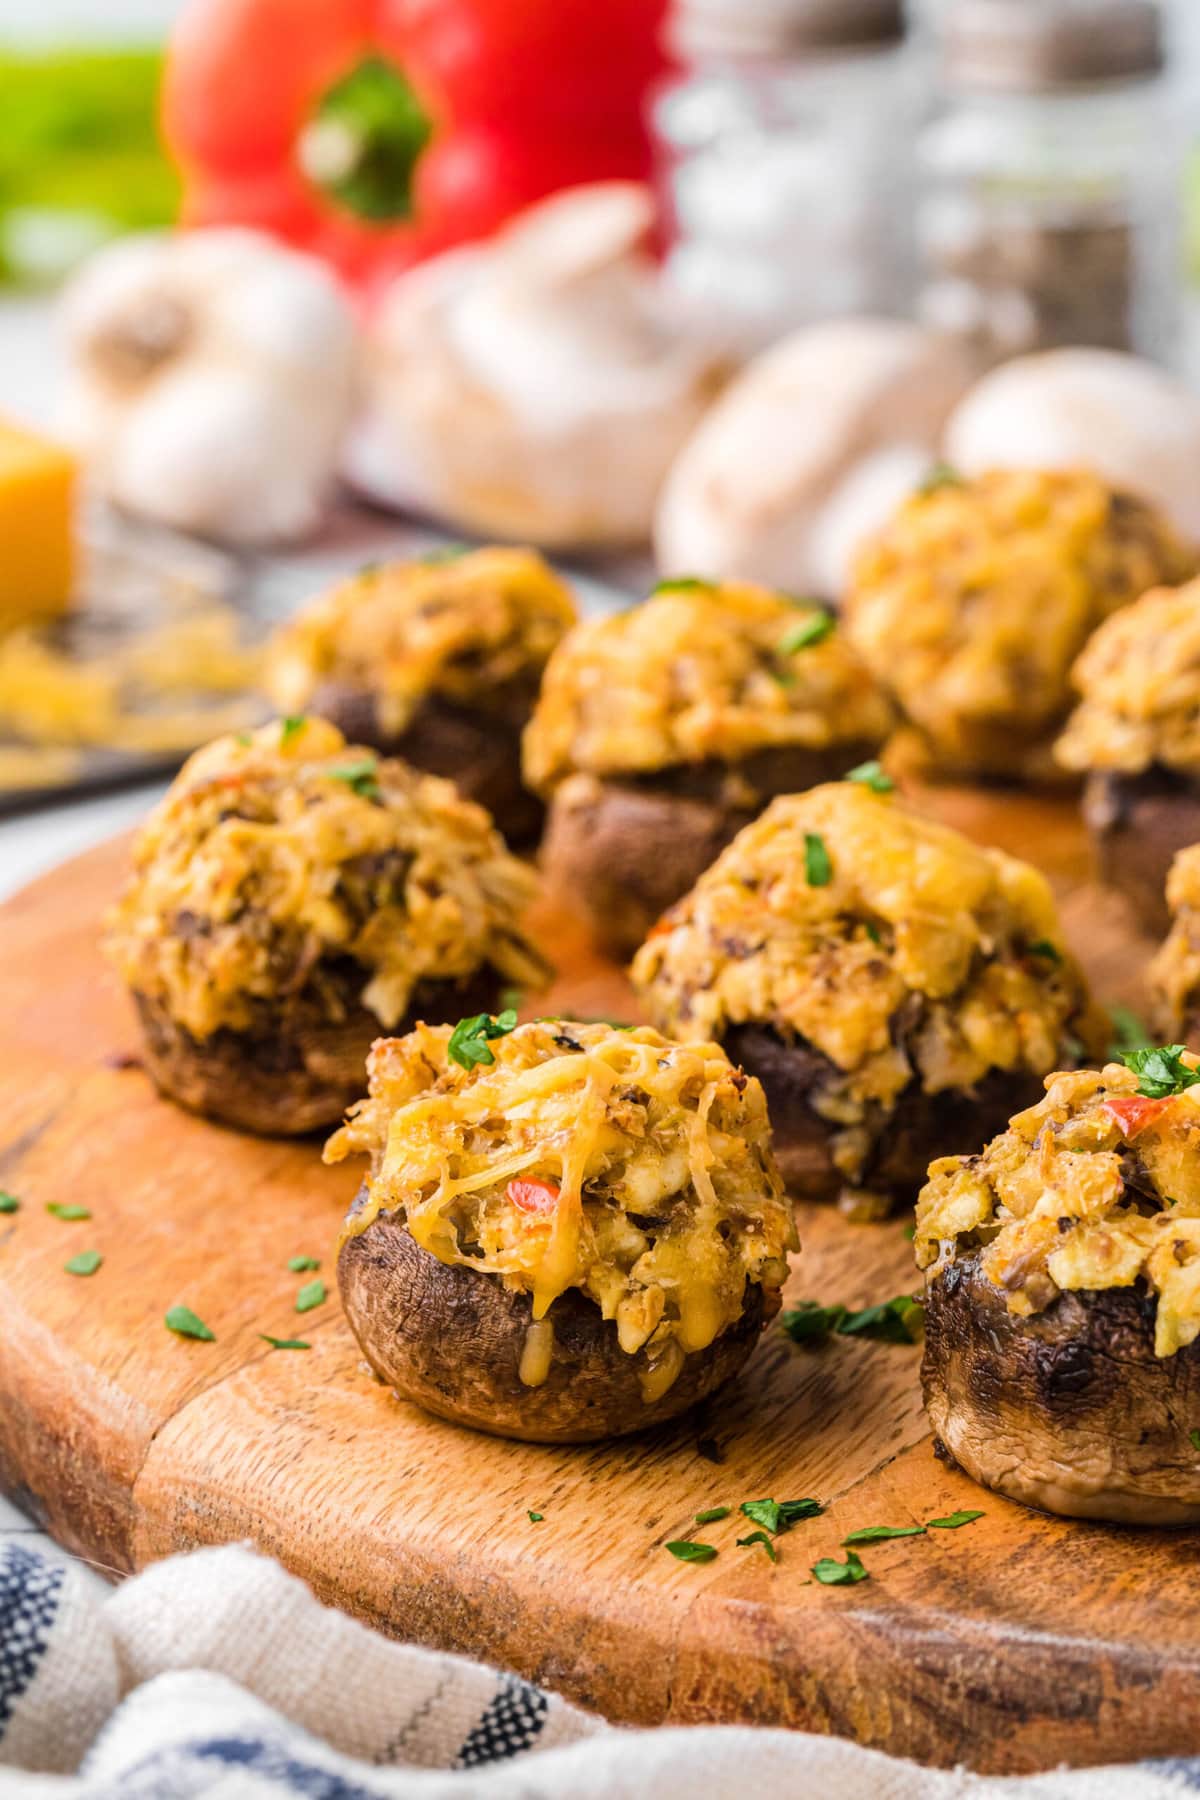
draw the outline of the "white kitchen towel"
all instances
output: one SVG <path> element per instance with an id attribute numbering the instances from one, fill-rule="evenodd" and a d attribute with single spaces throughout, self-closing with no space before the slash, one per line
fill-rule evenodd
<path id="1" fill-rule="evenodd" d="M 771 1800 L 816 1792 L 838 1800 L 1177 1800 L 1200 1791 L 1200 1757 L 1006 1780 L 925 1770 L 837 1740 L 779 1731 L 708 1727 L 620 1731 L 515 1677 L 455 1658 L 393 1643 L 318 1603 L 300 1581 L 246 1548 L 213 1549 L 160 1563 L 100 1599 L 78 1576 L 15 1542 L 0 1557 L 0 1800 L 475 1800 L 636 1800 L 681 1792 L 691 1800 Z"/>

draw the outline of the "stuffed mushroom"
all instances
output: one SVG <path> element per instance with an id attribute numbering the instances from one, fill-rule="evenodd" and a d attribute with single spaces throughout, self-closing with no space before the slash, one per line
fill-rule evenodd
<path id="1" fill-rule="evenodd" d="M 653 1021 L 664 1031 L 714 1036 L 766 1089 L 779 1163 L 794 1194 L 837 1201 L 855 1217 L 875 1217 L 916 1196 L 931 1157 L 975 1141 L 1034 1098 L 1047 1071 L 1104 1044 L 1105 1024 L 1065 943 L 1050 888 L 1038 871 L 996 850 L 984 849 L 910 809 L 876 776 L 874 786 L 854 779 L 778 799 L 736 839 L 656 928 L 633 961 L 632 976 Z"/>
<path id="2" fill-rule="evenodd" d="M 1071 1516 L 1162 1526 L 1200 1523 L 1200 1453 L 1195 1444 L 1200 1396 L 1200 1067 L 1178 1044 L 1132 1053 L 1123 1064 L 1052 1075 L 1043 1098 L 979 1153 L 936 1161 L 917 1205 L 916 1258 L 928 1272 L 923 1386 L 931 1424 L 944 1451 L 975 1479 L 1019 1501 Z"/>
<path id="3" fill-rule="evenodd" d="M 1112 614 L 1157 584 L 1181 582 L 1196 572 L 1197 558 L 1153 505 L 1110 489 L 1090 473 L 998 471 L 965 482 L 949 473 L 919 489 L 858 557 L 845 608 L 850 639 L 903 710 L 927 759 L 946 775 L 1063 780 L 1051 747 L 1071 707 L 1070 668 L 1092 632 Z"/>
<path id="4" fill-rule="evenodd" d="M 309 605 L 278 633 L 268 656 L 267 684 L 273 703 L 285 714 L 314 713 L 332 720 L 349 738 L 454 781 L 464 796 L 486 807 L 509 842 L 520 845 L 536 840 L 542 821 L 542 806 L 521 780 L 520 737 L 532 709 L 548 656 L 577 617 L 572 592 L 538 554 L 520 548 L 489 548 L 471 552 L 438 553 L 415 561 L 368 566 Z"/>
<path id="5" fill-rule="evenodd" d="M 461 799 L 452 785 L 351 745 L 326 721 L 292 719 L 212 743 L 190 759 L 135 841 L 132 875 L 109 921 L 106 950 L 134 997 L 142 1026 L 144 1064 L 161 1091 L 184 1106 L 240 1128 L 269 1135 L 298 1134 L 331 1124 L 361 1092 L 366 1053 L 379 1032 L 495 1005 L 505 983 L 542 986 L 549 972 L 519 923 L 536 885 L 527 866 L 510 855 L 484 810 Z"/>
<path id="6" fill-rule="evenodd" d="M 545 1019 L 520 1026 L 484 1015 L 376 1043 L 369 1060 L 369 1093 L 326 1147 L 327 1161 L 365 1153 L 372 1167 L 343 1231 L 337 1271 L 345 1312 L 371 1369 L 398 1394 L 435 1414 L 498 1435 L 548 1442 L 588 1441 L 638 1430 L 672 1418 L 717 1388 L 741 1367 L 777 1306 L 795 1236 L 792 1213 L 773 1159 L 763 1090 L 710 1042 L 669 1042 L 654 1031 Z"/>
<path id="7" fill-rule="evenodd" d="M 1056 748 L 1062 766 L 1085 774 L 1084 810 L 1102 879 L 1126 895 L 1144 929 L 1161 933 L 1169 922 L 1164 888 L 1175 853 L 1200 840 L 1200 580 L 1181 587 L 1151 591 L 1097 630 L 1075 665 L 1074 680 L 1083 697 Z"/>
<path id="8" fill-rule="evenodd" d="M 570 634 L 549 662 L 540 699 L 523 741 L 526 779 L 551 802 L 542 859 L 551 885 L 570 896 L 602 945 L 618 955 L 631 953 L 664 908 L 681 895 L 730 840 L 775 794 L 808 788 L 873 757 L 894 723 L 890 706 L 825 609 L 761 587 L 686 578 L 664 583 L 646 602 L 622 614 L 587 621 Z"/>

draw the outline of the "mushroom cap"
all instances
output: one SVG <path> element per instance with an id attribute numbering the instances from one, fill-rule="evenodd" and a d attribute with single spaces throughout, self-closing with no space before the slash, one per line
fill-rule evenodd
<path id="1" fill-rule="evenodd" d="M 1137 357 L 1105 349 L 1069 348 L 1018 358 L 986 374 L 969 392 L 947 422 L 944 451 L 951 464 L 970 475 L 997 468 L 1092 468 L 1113 486 L 1155 502 L 1189 539 L 1200 542 L 1200 399 L 1160 367 Z"/>
<path id="2" fill-rule="evenodd" d="M 834 321 L 799 331 L 756 357 L 716 401 L 679 452 L 664 486 L 655 515 L 655 549 L 660 568 L 667 574 L 696 570 L 711 576 L 761 581 L 794 592 L 839 593 L 857 542 L 885 518 L 932 462 L 945 420 L 969 383 L 971 367 L 958 347 L 917 325 L 883 319 L 861 318 Z"/>

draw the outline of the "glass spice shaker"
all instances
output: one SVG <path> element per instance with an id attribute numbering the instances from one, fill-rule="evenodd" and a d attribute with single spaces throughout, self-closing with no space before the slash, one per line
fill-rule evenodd
<path id="1" fill-rule="evenodd" d="M 689 318 L 732 350 L 745 354 L 807 322 L 849 312 L 904 312 L 913 300 L 912 153 L 922 83 L 906 37 L 903 0 L 676 0 L 668 45 L 682 72 L 659 89 L 652 106 L 667 238 L 666 278 Z"/>
<path id="2" fill-rule="evenodd" d="M 924 322 L 966 338 L 984 362 L 1055 346 L 1085 345 L 1135 351 L 1169 363 L 1177 352 L 1181 291 L 1181 218 L 1184 147 L 1164 81 L 1163 21 L 1153 0 L 952 0 L 941 21 L 944 105 L 922 133 L 918 151 L 918 233 L 923 270 L 917 311 Z"/>

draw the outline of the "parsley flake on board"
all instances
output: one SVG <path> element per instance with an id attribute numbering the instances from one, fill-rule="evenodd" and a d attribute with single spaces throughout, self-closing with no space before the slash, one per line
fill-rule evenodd
<path id="1" fill-rule="evenodd" d="M 719 1521 L 730 1515 L 732 1508 L 726 1505 L 719 1505 L 698 1513 L 694 1517 L 694 1523 L 701 1525 Z"/>
<path id="2" fill-rule="evenodd" d="M 103 1261 L 102 1255 L 98 1251 L 91 1250 L 78 1253 L 70 1258 L 64 1266 L 64 1271 L 77 1276 L 91 1276 L 99 1269 Z"/>
<path id="3" fill-rule="evenodd" d="M 298 1313 L 305 1313 L 323 1304 L 327 1298 L 325 1282 L 317 1279 L 302 1286 L 297 1295 L 294 1309 Z"/>
<path id="4" fill-rule="evenodd" d="M 273 1349 L 282 1351 L 301 1350 L 309 1350 L 311 1347 L 310 1342 L 296 1338 L 283 1338 L 275 1337 L 260 1332 L 259 1337 Z"/>
<path id="5" fill-rule="evenodd" d="M 848 1534 L 842 1541 L 844 1547 L 912 1537 L 926 1534 L 927 1527 L 920 1525 L 899 1528 L 880 1526 L 861 1528 Z"/>
<path id="6" fill-rule="evenodd" d="M 797 1307 L 782 1313 L 780 1321 L 783 1330 L 797 1343 L 817 1343 L 835 1334 L 893 1343 L 916 1343 L 922 1334 L 924 1313 L 922 1305 L 910 1296 L 902 1295 L 855 1312 L 840 1305 L 822 1306 L 814 1301 L 801 1301 Z"/>
<path id="7" fill-rule="evenodd" d="M 679 1560 L 691 1563 L 706 1563 L 714 1560 L 718 1553 L 715 1546 L 689 1540 L 672 1540 L 665 1544 L 666 1550 Z"/>
<path id="8" fill-rule="evenodd" d="M 46 1211 L 53 1216 L 65 1222 L 76 1222 L 90 1219 L 92 1215 L 89 1209 L 81 1205 L 66 1203 L 58 1203 L 52 1202 L 47 1204 Z"/>
<path id="9" fill-rule="evenodd" d="M 803 1519 L 815 1516 L 823 1510 L 822 1503 L 812 1498 L 781 1502 L 769 1498 L 741 1503 L 739 1510 L 754 1523 L 765 1528 L 774 1535 L 779 1535 L 791 1529 L 793 1525 Z"/>
<path id="10" fill-rule="evenodd" d="M 963 478 L 951 464 L 943 460 L 934 462 L 915 490 L 918 495 L 924 497 L 945 488 L 965 485 Z"/>
<path id="11" fill-rule="evenodd" d="M 1200 1428 L 1193 1428 L 1188 1434 L 1190 1445 L 1200 1453 Z"/>
<path id="12" fill-rule="evenodd" d="M 820 1559 L 811 1569 L 811 1573 L 816 1580 L 824 1585 L 848 1585 L 868 1579 L 868 1572 L 855 1552 L 851 1548 L 844 1563 L 829 1557 Z"/>
<path id="13" fill-rule="evenodd" d="M 948 1516 L 928 1521 L 926 1529 L 958 1529 L 985 1515 L 982 1510 L 958 1510 Z"/>
<path id="14" fill-rule="evenodd" d="M 180 1336 L 205 1341 L 215 1341 L 215 1335 L 205 1323 L 189 1308 L 183 1305 L 175 1305 L 166 1314 L 164 1320 L 167 1329 Z"/>
<path id="15" fill-rule="evenodd" d="M 540 1512 L 528 1510 L 527 1515 L 528 1520 L 532 1523 L 542 1522 L 545 1516 Z"/>
<path id="16" fill-rule="evenodd" d="M 737 1547 L 748 1547 L 760 1544 L 764 1547 L 769 1558 L 775 1564 L 779 1560 L 777 1551 L 766 1531 L 761 1529 L 755 1531 L 747 1536 L 736 1540 Z"/>
<path id="17" fill-rule="evenodd" d="M 288 1259 L 287 1267 L 289 1271 L 295 1273 L 314 1271 L 320 1268 L 320 1259 L 310 1256 L 296 1255 Z"/>
<path id="18" fill-rule="evenodd" d="M 1146 1027 L 1136 1013 L 1129 1007 L 1119 1004 L 1115 1004 L 1108 1009 L 1114 1038 L 1108 1047 L 1107 1054 L 1110 1060 L 1123 1060 L 1128 1053 L 1150 1047 L 1151 1041 Z"/>
<path id="19" fill-rule="evenodd" d="M 329 779 L 344 782 L 357 796 L 377 801 L 382 795 L 379 785 L 377 759 L 373 757 L 364 757 L 325 771 Z"/>
<path id="20" fill-rule="evenodd" d="M 21 1202 L 16 1196 L 6 1191 L 0 1190 L 0 1214 L 11 1214 L 17 1212 L 20 1208 Z"/>
<path id="21" fill-rule="evenodd" d="M 883 764 L 876 759 L 870 762 L 860 763 L 856 769 L 847 769 L 842 781 L 856 781 L 860 787 L 870 788 L 872 794 L 895 794 L 896 784 L 884 768 Z"/>
<path id="22" fill-rule="evenodd" d="M 280 745 L 286 745 L 294 737 L 303 730 L 307 722 L 306 715 L 288 715 L 281 721 L 280 732 Z"/>
<path id="23" fill-rule="evenodd" d="M 833 874 L 832 861 L 823 838 L 818 833 L 806 832 L 804 836 L 805 852 L 805 872 L 808 885 L 815 887 L 823 887 L 830 884 Z"/>
<path id="24" fill-rule="evenodd" d="M 1187 1046 L 1181 1044 L 1169 1044 L 1130 1051 L 1121 1057 L 1125 1065 L 1139 1076 L 1137 1093 L 1143 1097 L 1156 1099 L 1172 1097 L 1200 1082 L 1200 1068 L 1191 1066 L 1182 1059 Z"/>
<path id="25" fill-rule="evenodd" d="M 505 1036 L 517 1026 L 516 1010 L 508 1009 L 495 1016 L 483 1013 L 460 1020 L 451 1035 L 447 1054 L 451 1060 L 467 1071 L 478 1065 L 491 1065 L 496 1061 L 488 1042 Z"/>
<path id="26" fill-rule="evenodd" d="M 825 608 L 817 608 L 782 637 L 777 646 L 777 655 L 790 656 L 824 641 L 835 629 L 834 615 Z"/>

